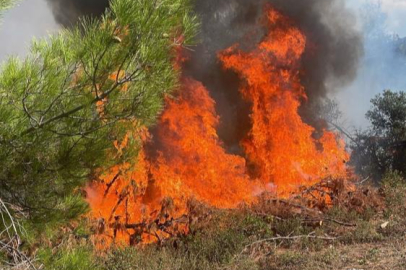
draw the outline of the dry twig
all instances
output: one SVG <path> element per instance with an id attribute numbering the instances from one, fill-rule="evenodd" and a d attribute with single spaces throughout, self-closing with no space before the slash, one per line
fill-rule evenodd
<path id="1" fill-rule="evenodd" d="M 38 268 L 34 265 L 33 260 L 22 251 L 20 249 L 22 242 L 20 236 L 20 234 L 24 232 L 24 230 L 20 223 L 14 217 L 9 210 L 13 207 L 8 207 L 6 203 L 0 198 L 0 215 L 1 221 L 0 228 L 2 228 L 2 231 L 0 231 L 0 252 L 4 252 L 10 259 L 10 261 L 5 261 L 2 263 L 8 264 L 10 269 L 27 269 L 38 270 Z"/>
<path id="2" fill-rule="evenodd" d="M 254 242 L 248 245 L 244 248 L 243 252 L 248 248 L 252 247 L 252 246 L 266 242 L 269 242 L 281 240 L 294 240 L 307 238 L 308 239 L 317 239 L 333 241 L 337 239 L 337 237 L 325 236 L 320 236 L 314 235 L 314 232 L 311 233 L 307 235 L 287 236 L 280 236 L 269 238 L 262 239 Z"/>

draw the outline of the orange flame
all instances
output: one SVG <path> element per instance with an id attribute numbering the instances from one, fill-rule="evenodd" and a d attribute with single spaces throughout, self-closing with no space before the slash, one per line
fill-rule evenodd
<path id="1" fill-rule="evenodd" d="M 244 98 L 252 104 L 252 129 L 242 144 L 247 157 L 227 154 L 215 130 L 220 121 L 215 111 L 215 103 L 202 84 L 190 78 L 183 78 L 181 88 L 176 99 L 167 98 L 167 105 L 152 139 L 143 129 L 145 145 L 139 155 L 135 168 L 129 164 L 117 165 L 88 187 L 88 200 L 92 209 L 92 217 L 98 221 L 98 244 L 102 247 L 110 244 L 113 240 L 132 244 L 155 241 L 180 232 L 187 232 L 187 225 L 179 221 L 175 225 L 174 220 L 181 220 L 188 210 L 187 201 L 193 199 L 217 208 L 235 208 L 241 203 L 253 203 L 258 194 L 265 191 L 276 191 L 281 196 L 287 196 L 302 186 L 312 185 L 327 177 L 345 178 L 347 173 L 345 162 L 350 159 L 343 142 L 331 131 L 325 131 L 320 140 L 313 137 L 315 129 L 302 121 L 298 111 L 301 101 L 307 97 L 299 78 L 300 61 L 306 47 L 306 38 L 289 19 L 270 8 L 266 16 L 269 33 L 252 52 L 241 52 L 234 46 L 220 53 L 219 57 L 225 68 L 233 70 L 239 74 L 242 81 L 241 92 Z M 117 149 L 123 152 L 123 145 L 117 143 Z"/>
<path id="2" fill-rule="evenodd" d="M 221 53 L 220 57 L 225 67 L 236 71 L 244 81 L 244 85 L 241 89 L 242 96 L 252 104 L 252 129 L 243 144 L 249 160 L 254 166 L 252 174 L 260 179 L 264 184 L 274 183 L 282 195 L 292 192 L 300 185 L 311 185 L 329 176 L 338 177 L 346 177 L 345 163 L 349 158 L 342 141 L 337 141 L 336 135 L 326 130 L 320 140 L 313 139 L 314 128 L 304 123 L 298 113 L 301 100 L 307 98 L 303 87 L 300 83 L 299 76 L 300 61 L 306 45 L 306 38 L 287 18 L 271 9 L 268 13 L 268 20 L 270 32 L 253 52 L 246 53 L 239 51 L 234 47 L 228 49 Z"/>
<path id="3" fill-rule="evenodd" d="M 158 141 L 163 145 L 161 154 L 152 170 L 155 180 L 165 192 L 165 196 L 176 198 L 181 194 L 187 199 L 192 197 L 207 204 L 222 208 L 233 208 L 243 201 L 251 201 L 253 185 L 246 173 L 246 167 L 244 158 L 226 153 L 222 146 L 215 129 L 219 121 L 214 108 L 215 103 L 210 97 L 207 90 L 198 82 L 191 79 L 183 79 L 184 86 L 177 100 L 168 100 L 166 110 L 162 116 L 158 132 Z"/>

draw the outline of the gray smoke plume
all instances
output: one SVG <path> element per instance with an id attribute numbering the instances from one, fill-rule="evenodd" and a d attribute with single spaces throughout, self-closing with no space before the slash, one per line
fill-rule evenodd
<path id="1" fill-rule="evenodd" d="M 243 100 L 239 92 L 239 85 L 240 81 L 237 75 L 233 72 L 224 70 L 221 64 L 218 60 L 217 54 L 221 51 L 237 43 L 239 44 L 242 49 L 249 50 L 258 44 L 265 33 L 263 28 L 259 22 L 262 18 L 264 5 L 264 1 L 260 0 L 252 1 L 248 0 L 244 1 L 240 0 L 224 0 L 220 1 L 212 0 L 196 0 L 195 9 L 200 16 L 201 24 L 200 34 L 198 38 L 199 42 L 185 67 L 186 74 L 203 83 L 210 92 L 216 103 L 216 111 L 220 115 L 221 124 L 218 130 L 219 136 L 223 141 L 228 150 L 234 153 L 242 153 L 239 144 L 251 127 L 249 115 L 250 109 L 250 104 Z"/>
<path id="2" fill-rule="evenodd" d="M 390 89 L 394 91 L 406 90 L 406 38 L 397 35 L 388 25 L 391 18 L 383 9 L 380 1 L 376 0 L 370 0 L 361 4 L 354 9 L 354 12 L 358 13 L 359 22 L 364 38 L 364 47 L 365 53 L 360 65 L 359 71 L 356 80 L 350 85 L 345 87 L 341 92 L 337 93 L 337 98 L 344 113 L 344 117 L 349 121 L 349 128 L 362 129 L 367 128 L 370 123 L 365 117 L 366 112 L 370 109 L 371 105 L 370 100 L 385 89 Z"/>
<path id="3" fill-rule="evenodd" d="M 224 71 L 217 59 L 218 52 L 239 42 L 241 49 L 248 50 L 259 42 L 265 33 L 260 21 L 263 15 L 263 10 L 268 3 L 292 19 L 308 38 L 308 44 L 302 62 L 302 80 L 310 101 L 302 107 L 301 113 L 305 120 L 314 125 L 311 107 L 331 91 L 350 82 L 355 78 L 359 60 L 363 52 L 362 36 L 354 28 L 355 18 L 345 7 L 344 0 L 195 0 L 195 10 L 200 16 L 202 26 L 198 37 L 199 43 L 194 49 L 189 62 L 185 66 L 185 73 L 202 82 L 209 90 L 217 105 L 217 111 L 220 115 L 222 124 L 219 128 L 219 134 L 230 151 L 238 152 L 238 144 L 250 128 L 249 112 L 250 105 L 243 101 L 238 91 L 239 79 L 237 75 L 230 71 Z M 108 0 L 47 0 L 52 7 L 57 20 L 64 25 L 71 25 L 80 15 L 98 15 L 108 6 Z"/>
<path id="4" fill-rule="evenodd" d="M 243 101 L 238 92 L 239 78 L 231 72 L 223 70 L 217 58 L 218 52 L 234 44 L 239 43 L 242 49 L 248 50 L 259 42 L 264 34 L 260 21 L 264 13 L 263 9 L 267 3 L 291 18 L 307 37 L 307 47 L 302 60 L 302 82 L 309 97 L 309 102 L 303 105 L 301 112 L 302 117 L 314 126 L 319 125 L 313 119 L 314 112 L 311 108 L 330 92 L 351 82 L 356 76 L 358 64 L 363 52 L 362 36 L 354 29 L 356 18 L 350 11 L 346 9 L 344 1 L 340 0 L 220 0 L 196 0 L 196 10 L 202 19 L 202 28 L 199 37 L 201 41 L 186 68 L 187 72 L 192 76 L 203 83 L 211 92 L 217 103 L 217 110 L 221 117 L 222 123 L 218 133 L 230 150 L 233 146 L 238 153 L 238 144 L 250 128 L 249 111 L 250 106 Z"/>
<path id="5" fill-rule="evenodd" d="M 77 22 L 80 17 L 85 16 L 98 16 L 102 14 L 108 6 L 109 0 L 46 0 L 50 6 L 53 12 L 55 20 L 60 24 L 67 27 L 71 26 Z"/>

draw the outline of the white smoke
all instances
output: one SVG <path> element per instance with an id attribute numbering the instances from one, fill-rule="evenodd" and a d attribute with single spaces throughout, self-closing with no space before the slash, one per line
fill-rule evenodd
<path id="1" fill-rule="evenodd" d="M 352 1 L 350 7 L 357 13 L 358 21 L 358 26 L 362 31 L 364 38 L 364 56 L 360 64 L 358 73 L 355 81 L 340 92 L 335 96 L 338 100 L 343 111 L 349 128 L 365 128 L 368 124 L 365 114 L 370 107 L 370 99 L 381 92 L 385 89 L 390 89 L 394 91 L 406 90 L 406 49 L 403 53 L 399 51 L 400 43 L 406 45 L 406 40 L 402 39 L 402 36 L 406 35 L 406 0 L 385 0 L 381 1 L 373 0 L 368 1 Z M 401 18 L 399 14 L 403 15 Z"/>
<path id="2" fill-rule="evenodd" d="M 23 56 L 27 54 L 33 37 L 41 38 L 48 35 L 48 33 L 56 32 L 60 27 L 54 21 L 52 13 L 44 0 L 20 0 L 17 6 L 6 12 L 0 27 L 0 62 L 1 62 L 11 55 L 16 55 Z"/>

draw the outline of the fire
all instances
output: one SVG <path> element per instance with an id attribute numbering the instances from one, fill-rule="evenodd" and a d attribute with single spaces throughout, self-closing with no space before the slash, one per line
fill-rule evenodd
<path id="1" fill-rule="evenodd" d="M 306 91 L 299 81 L 300 61 L 306 46 L 306 38 L 290 20 L 271 8 L 267 12 L 266 21 L 269 34 L 264 37 L 262 42 L 251 52 L 239 51 L 238 44 L 218 54 L 224 68 L 234 70 L 241 78 L 241 95 L 252 104 L 251 118 L 252 129 L 241 144 L 246 153 L 245 157 L 229 154 L 224 148 L 216 130 L 220 120 L 215 110 L 215 102 L 201 83 L 190 78 L 183 78 L 176 98 L 167 98 L 166 108 L 152 137 L 144 128 L 140 130 L 144 139 L 144 146 L 134 166 L 130 164 L 121 164 L 112 168 L 87 188 L 89 202 L 92 209 L 91 215 L 97 222 L 97 244 L 103 247 L 115 241 L 134 245 L 141 242 L 159 241 L 172 235 L 187 232 L 188 201 L 192 199 L 217 208 L 235 208 L 244 203 L 249 204 L 255 202 L 256 196 L 265 191 L 275 192 L 280 196 L 288 196 L 304 186 L 310 186 L 326 178 L 345 178 L 347 173 L 345 162 L 349 159 L 344 143 L 333 133 L 325 130 L 320 139 L 314 138 L 315 129 L 303 121 L 297 111 L 302 101 L 306 99 Z M 115 144 L 119 153 L 125 150 L 126 142 Z"/>
<path id="2" fill-rule="evenodd" d="M 243 202 L 251 202 L 254 198 L 253 194 L 256 186 L 246 172 L 245 158 L 227 154 L 221 144 L 216 132 L 216 127 L 220 121 L 214 110 L 215 103 L 202 84 L 189 78 L 185 78 L 177 99 L 168 99 L 166 109 L 162 116 L 153 144 L 147 142 L 149 136 L 145 136 L 145 149 L 140 153 L 134 169 L 128 164 L 117 165 L 88 188 L 88 199 L 93 209 L 92 214 L 94 218 L 99 220 L 100 229 L 99 234 L 107 233 L 102 237 L 98 237 L 97 245 L 101 247 L 111 243 L 112 239 L 129 243 L 147 242 L 162 239 L 180 231 L 187 231 L 183 218 L 187 211 L 187 203 L 191 198 L 219 208 L 234 208 Z M 125 141 L 121 144 L 115 143 L 118 152 L 124 151 Z M 174 222 L 178 225 L 175 231 L 170 227 Z M 146 224 L 154 224 L 155 228 L 145 227 Z M 135 236 L 140 239 L 134 242 Z"/>
<path id="3" fill-rule="evenodd" d="M 242 96 L 252 104 L 252 128 L 248 136 L 242 143 L 247 155 L 248 160 L 253 166 L 252 175 L 260 179 L 263 184 L 272 183 L 276 185 L 279 193 L 288 194 L 301 185 L 312 185 L 324 178 L 331 176 L 336 177 L 346 177 L 345 163 L 349 158 L 342 141 L 337 141 L 336 135 L 326 130 L 319 140 L 313 139 L 314 128 L 304 123 L 298 112 L 302 100 L 306 98 L 305 90 L 299 80 L 300 61 L 306 47 L 306 38 L 287 18 L 271 9 L 267 14 L 270 31 L 256 49 L 249 53 L 241 52 L 235 47 L 229 48 L 220 54 L 224 67 L 236 71 L 240 76 L 244 83 L 241 89 Z"/>
<path id="4" fill-rule="evenodd" d="M 152 168 L 152 173 L 157 183 L 161 186 L 161 190 L 165 190 L 165 196 L 176 198 L 181 194 L 187 199 L 192 197 L 207 204 L 223 208 L 232 208 L 244 201 L 252 200 L 253 184 L 246 173 L 246 166 L 244 158 L 226 153 L 217 135 L 216 129 L 219 119 L 214 110 L 215 103 L 201 83 L 186 77 L 183 81 L 184 86 L 177 100 L 168 100 L 166 109 L 161 118 L 157 139 L 162 146 L 157 162 Z M 168 193 L 168 188 L 173 189 Z"/>

